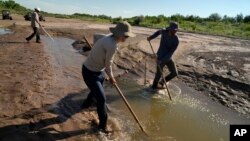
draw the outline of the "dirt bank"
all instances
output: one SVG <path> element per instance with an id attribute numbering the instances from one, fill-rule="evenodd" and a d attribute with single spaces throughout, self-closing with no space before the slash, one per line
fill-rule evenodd
<path id="1" fill-rule="evenodd" d="M 80 140 L 78 139 L 87 140 L 111 140 L 121 138 L 119 128 L 111 121 L 109 121 L 109 127 L 115 131 L 105 136 L 97 131 L 97 115 L 94 108 L 87 110 L 82 110 L 80 107 L 88 91 L 86 91 L 85 86 L 79 84 L 79 87 L 72 87 L 61 82 L 65 81 L 66 72 L 61 70 L 52 63 L 50 56 L 46 53 L 42 44 L 38 44 L 34 42 L 26 43 L 25 38 L 27 36 L 32 32 L 29 26 L 11 26 L 10 28 L 14 33 L 0 36 L 0 62 L 1 66 L 0 71 L 0 111 L 0 140 Z M 77 76 L 81 81 L 78 83 L 82 82 L 81 76 Z"/>

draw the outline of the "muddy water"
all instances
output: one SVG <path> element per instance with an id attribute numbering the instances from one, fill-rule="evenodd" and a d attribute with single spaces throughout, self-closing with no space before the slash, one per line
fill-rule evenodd
<path id="1" fill-rule="evenodd" d="M 8 34 L 9 33 L 13 33 L 8 29 L 0 27 L 0 35 Z"/>
<path id="2" fill-rule="evenodd" d="M 132 140 L 167 141 L 229 141 L 229 124 L 250 124 L 250 119 L 226 108 L 212 101 L 207 97 L 189 88 L 182 84 L 178 84 L 170 83 L 169 86 L 173 101 L 170 101 L 166 93 L 162 90 L 159 94 L 155 94 L 145 91 L 144 86 L 140 86 L 130 79 L 120 78 L 118 84 L 131 105 L 149 136 L 148 138 L 142 133 L 120 97 L 119 96 L 116 90 L 108 85 L 106 85 L 106 91 L 108 104 L 111 111 L 110 115 L 116 118 L 122 129 L 131 136 Z M 55 63 L 57 64 L 58 70 L 64 70 L 70 79 L 66 80 L 71 82 L 69 84 L 79 85 L 79 78 L 81 65 L 85 58 L 72 48 L 70 44 L 74 41 L 73 40 L 62 38 L 56 38 L 54 43 L 48 38 L 44 38 L 47 51 L 53 54 L 55 58 Z M 67 71 L 71 68 L 75 68 L 75 71 L 79 71 L 79 73 Z M 72 77 L 73 74 L 78 74 L 78 77 Z"/>
<path id="3" fill-rule="evenodd" d="M 170 83 L 169 88 L 174 101 L 171 102 L 166 94 L 154 94 L 146 92 L 143 88 L 134 83 L 130 80 L 120 80 L 119 83 L 124 94 L 130 103 L 138 117 L 142 121 L 143 125 L 151 137 L 146 138 L 140 131 L 128 110 L 121 110 L 126 108 L 122 101 L 121 101 L 118 96 L 115 98 L 119 100 L 111 102 L 111 107 L 117 109 L 116 113 L 122 117 L 122 121 L 125 126 L 126 131 L 130 133 L 134 140 L 152 140 L 170 141 L 174 140 L 179 141 L 229 141 L 229 124 L 250 124 L 250 119 L 226 108 L 212 101 L 207 97 L 181 84 L 174 84 Z M 116 93 L 115 90 L 109 93 Z"/>

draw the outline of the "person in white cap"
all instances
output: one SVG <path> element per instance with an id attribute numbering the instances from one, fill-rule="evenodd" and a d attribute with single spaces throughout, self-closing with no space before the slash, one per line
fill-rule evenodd
<path id="1" fill-rule="evenodd" d="M 41 11 L 40 8 L 35 8 L 33 12 L 32 11 L 31 20 L 31 27 L 33 28 L 33 32 L 30 36 L 26 38 L 26 40 L 29 44 L 29 42 L 36 34 L 36 43 L 41 43 L 40 36 L 39 27 L 40 29 L 41 25 L 39 21 L 39 12 Z"/>
<path id="2" fill-rule="evenodd" d="M 128 22 L 124 21 L 125 22 L 120 22 L 114 27 L 110 28 L 110 31 L 112 34 L 107 35 L 97 41 L 94 45 L 88 57 L 84 63 L 83 62 L 82 71 L 83 78 L 90 91 L 90 92 L 87 97 L 82 106 L 82 108 L 86 108 L 90 107 L 93 103 L 94 98 L 96 100 L 97 110 L 99 121 L 98 129 L 103 132 L 107 132 L 106 125 L 107 127 L 107 118 L 108 118 L 106 106 L 106 97 L 104 91 L 103 84 L 104 80 L 103 71 L 106 71 L 107 74 L 111 83 L 111 84 L 115 84 L 116 82 L 113 75 L 112 69 L 112 65 L 114 57 L 115 54 L 118 48 L 117 44 L 121 42 L 125 42 L 128 37 L 134 37 L 135 35 L 136 34 L 132 33 L 131 26 Z"/>

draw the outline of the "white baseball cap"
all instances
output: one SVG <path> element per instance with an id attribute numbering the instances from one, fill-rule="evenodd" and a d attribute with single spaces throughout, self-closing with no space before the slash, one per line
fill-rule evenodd
<path id="1" fill-rule="evenodd" d="M 38 7 L 36 8 L 34 9 L 40 12 L 42 10 Z"/>

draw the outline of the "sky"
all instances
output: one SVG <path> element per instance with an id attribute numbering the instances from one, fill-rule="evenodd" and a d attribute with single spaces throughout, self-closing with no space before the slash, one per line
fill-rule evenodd
<path id="1" fill-rule="evenodd" d="M 20 4 L 28 8 L 32 9 L 38 6 L 43 11 L 54 13 L 67 14 L 80 13 L 84 13 L 94 15 L 105 15 L 113 17 L 120 17 L 127 18 L 135 16 L 143 15 L 156 16 L 161 15 L 170 16 L 176 14 L 180 14 L 184 16 L 193 15 L 203 17 L 207 17 L 213 13 L 217 13 L 222 16 L 226 15 L 230 17 L 234 17 L 238 14 L 243 14 L 243 16 L 250 15 L 250 0 L 15 0 L 15 2 Z"/>

